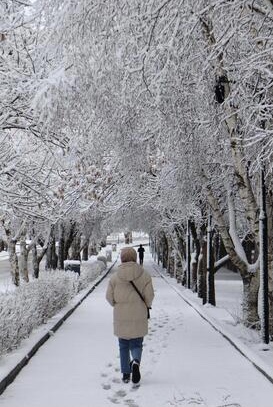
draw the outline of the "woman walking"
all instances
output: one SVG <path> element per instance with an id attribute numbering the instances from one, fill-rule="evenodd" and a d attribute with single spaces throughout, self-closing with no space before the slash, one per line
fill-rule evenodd
<path id="1" fill-rule="evenodd" d="M 109 282 L 106 294 L 106 299 L 114 308 L 114 334 L 118 337 L 119 343 L 120 359 L 120 363 L 122 375 L 122 380 L 127 384 L 130 380 L 132 374 L 132 381 L 136 386 L 140 381 L 141 377 L 140 372 L 140 365 L 142 354 L 143 338 L 148 332 L 148 310 L 151 306 L 154 297 L 154 293 L 151 276 L 141 266 L 136 263 L 137 259 L 137 252 L 131 247 L 126 247 L 121 250 L 121 262 L 116 273 L 111 278 Z"/>

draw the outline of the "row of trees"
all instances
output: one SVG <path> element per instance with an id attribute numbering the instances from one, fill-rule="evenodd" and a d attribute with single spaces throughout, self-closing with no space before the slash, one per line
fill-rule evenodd
<path id="1" fill-rule="evenodd" d="M 214 227 L 220 235 L 227 254 L 241 276 L 244 284 L 244 322 L 251 326 L 258 322 L 259 260 L 257 256 L 254 263 L 247 257 L 242 242 L 249 235 L 259 253 L 259 169 L 265 165 L 267 190 L 269 243 L 268 250 L 270 313 L 272 319 L 273 226 L 272 221 L 272 113 L 273 80 L 272 58 L 273 38 L 272 34 L 273 4 L 271 0 L 218 1 L 206 0 L 124 1 L 73 0 L 23 1 L 3 0 L 0 7 L 0 67 L 1 89 L 0 113 L 1 171 L 0 183 L 1 197 L 1 219 L 15 271 L 14 243 L 27 235 L 31 237 L 33 246 L 42 240 L 45 249 L 53 238 L 87 242 L 105 237 L 109 231 L 123 228 L 145 230 L 158 242 L 164 235 L 178 260 L 183 261 L 183 244 L 186 238 L 187 223 L 190 218 L 195 244 L 195 253 L 197 260 L 205 238 L 206 217 L 211 213 Z M 76 225 L 74 235 L 69 232 L 71 224 Z"/>

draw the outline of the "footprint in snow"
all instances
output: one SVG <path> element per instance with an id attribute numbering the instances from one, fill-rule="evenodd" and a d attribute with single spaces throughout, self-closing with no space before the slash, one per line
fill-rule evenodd
<path id="1" fill-rule="evenodd" d="M 112 380 L 113 383 L 121 383 L 121 379 L 120 379 L 116 377 L 115 376 Z"/>
<path id="2" fill-rule="evenodd" d="M 102 384 L 102 388 L 105 390 L 110 390 L 111 389 L 111 385 L 109 384 Z"/>
<path id="3" fill-rule="evenodd" d="M 129 399 L 125 399 L 124 402 L 125 402 L 127 407 L 139 407 L 135 402 L 134 400 Z"/>
<path id="4" fill-rule="evenodd" d="M 126 392 L 125 390 L 121 389 L 117 391 L 116 390 L 115 396 L 120 397 L 125 397 L 127 393 Z"/>
<path id="5" fill-rule="evenodd" d="M 114 404 L 119 404 L 119 400 L 117 398 L 113 397 L 111 397 L 107 398 Z"/>

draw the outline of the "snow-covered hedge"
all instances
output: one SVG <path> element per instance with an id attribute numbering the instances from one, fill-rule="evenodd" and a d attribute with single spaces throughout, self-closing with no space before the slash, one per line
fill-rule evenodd
<path id="1" fill-rule="evenodd" d="M 94 262 L 82 264 L 81 273 L 80 277 L 76 272 L 59 270 L 57 271 L 46 271 L 40 274 L 39 279 L 23 284 L 14 291 L 5 293 L 0 293 L 0 355 L 17 348 L 21 340 L 29 336 L 33 329 L 44 323 L 69 303 L 70 300 L 81 290 L 87 287 L 105 268 L 105 264 L 99 260 Z"/>
<path id="2" fill-rule="evenodd" d="M 79 282 L 79 290 L 80 290 L 87 287 L 93 280 L 97 278 L 100 273 L 105 269 L 106 269 L 106 264 L 102 261 L 98 260 L 94 262 L 84 261 L 82 261 L 81 266 L 81 272 Z"/>
<path id="3" fill-rule="evenodd" d="M 106 257 L 104 255 L 98 255 L 97 258 L 98 261 L 101 261 L 105 264 L 105 268 L 107 264 L 107 260 Z"/>

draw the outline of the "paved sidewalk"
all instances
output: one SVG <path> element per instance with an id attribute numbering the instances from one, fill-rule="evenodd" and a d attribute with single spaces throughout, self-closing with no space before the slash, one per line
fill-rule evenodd
<path id="1" fill-rule="evenodd" d="M 152 274 L 156 295 L 151 315 L 149 334 L 146 338 L 141 367 L 142 381 L 139 389 L 132 389 L 131 384 L 123 384 L 120 379 L 117 339 L 112 335 L 112 308 L 106 303 L 105 294 L 109 276 L 93 291 L 50 339 L 44 344 L 12 383 L 0 397 L 0 407 L 104 407 L 116 405 L 134 407 L 184 406 L 219 407 L 227 406 L 246 407 L 272 407 L 272 384 L 218 332 L 214 329 L 156 273 L 150 254 L 145 254 L 144 267 Z"/>

